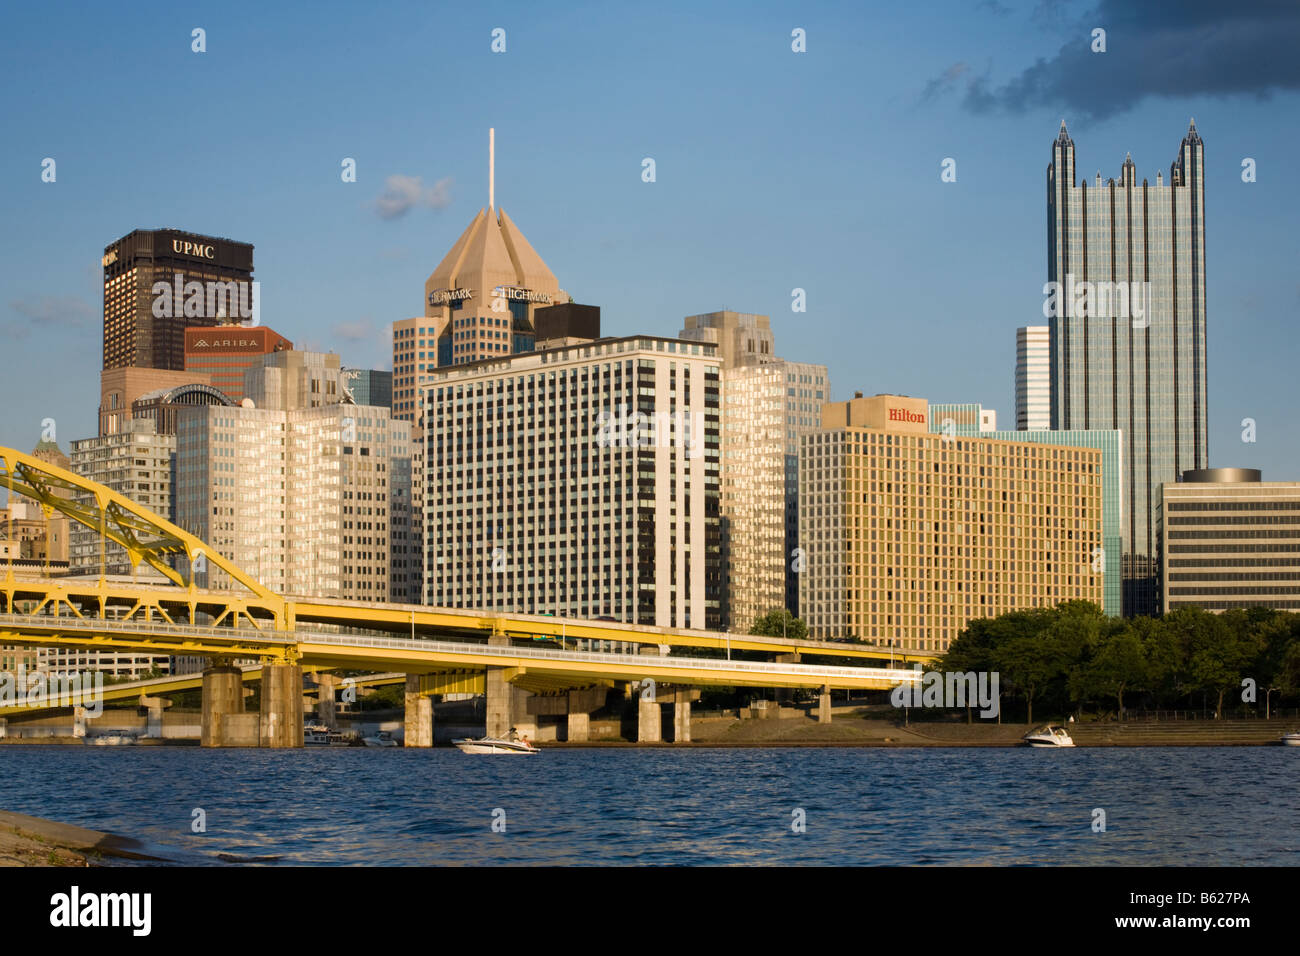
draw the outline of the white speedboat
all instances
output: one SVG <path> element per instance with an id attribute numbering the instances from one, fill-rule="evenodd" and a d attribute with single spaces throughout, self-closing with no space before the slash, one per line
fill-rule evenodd
<path id="1" fill-rule="evenodd" d="M 1293 733 L 1284 734 L 1281 738 L 1281 743 L 1286 746 L 1295 746 L 1300 747 L 1300 732 L 1291 732 Z"/>
<path id="2" fill-rule="evenodd" d="M 468 738 L 453 740 L 453 744 L 464 753 L 479 754 L 531 754 L 540 753 L 540 750 L 525 740 L 482 737 L 475 739 Z"/>
<path id="3" fill-rule="evenodd" d="M 365 746 L 370 747 L 397 747 L 398 743 L 392 736 L 391 732 L 387 731 L 377 731 L 374 735 L 363 737 L 362 740 Z"/>
<path id="4" fill-rule="evenodd" d="M 86 745 L 107 746 L 135 745 L 136 741 L 136 736 L 132 734 L 122 733 L 110 733 L 85 737 L 84 741 Z"/>
<path id="5" fill-rule="evenodd" d="M 1064 727 L 1057 725 L 1045 725 L 1026 734 L 1023 739 L 1029 746 L 1039 748 L 1071 748 L 1077 746 Z"/>

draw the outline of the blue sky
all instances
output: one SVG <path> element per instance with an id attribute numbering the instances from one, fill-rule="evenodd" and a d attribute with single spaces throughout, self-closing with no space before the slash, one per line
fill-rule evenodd
<path id="1" fill-rule="evenodd" d="M 1140 179 L 1168 169 L 1191 116 L 1205 139 L 1211 464 L 1263 467 L 1267 479 L 1300 480 L 1300 426 L 1295 422 L 1300 192 L 1296 185 L 1299 6 L 1260 1 L 1219 14 L 1209 5 L 982 1 L 978 4 L 656 3 L 309 4 L 290 9 L 246 3 L 11 8 L 0 43 L 4 144 L 0 151 L 0 444 L 31 448 L 46 417 L 56 419 L 60 443 L 94 434 L 101 346 L 100 257 L 105 244 L 133 229 L 166 226 L 253 242 L 265 323 L 303 346 L 339 351 L 346 365 L 388 368 L 387 323 L 421 313 L 423 281 L 487 198 L 487 127 L 497 128 L 497 199 L 578 301 L 599 305 L 607 334 L 676 333 L 685 315 L 727 307 L 771 315 L 780 355 L 829 364 L 835 396 L 892 391 L 941 402 L 980 401 L 1012 425 L 1015 327 L 1040 323 L 1045 273 L 1045 171 L 1060 118 L 1068 120 L 1081 174 L 1114 176 L 1130 150 Z M 421 202 L 384 217 L 378 204 L 389 176 L 419 177 Z M 1107 52 L 1090 52 L 1092 28 L 1107 29 Z M 791 289 L 806 289 L 808 312 L 791 313 Z M 357 160 L 358 182 L 341 182 L 342 158 Z M 1244 417 L 1257 420 L 1257 443 L 1240 442 Z M 206 29 L 206 53 L 191 52 L 192 28 Z M 944 158 L 957 160 L 957 182 L 940 182 Z M 57 182 L 41 182 L 43 158 L 57 160 Z M 806 30 L 807 53 L 791 52 L 792 29 Z M 1242 158 L 1256 160 L 1257 182 L 1241 182 Z M 656 160 L 656 182 L 641 181 L 642 158 Z M 492 53 L 492 29 L 506 30 L 506 52 Z"/>

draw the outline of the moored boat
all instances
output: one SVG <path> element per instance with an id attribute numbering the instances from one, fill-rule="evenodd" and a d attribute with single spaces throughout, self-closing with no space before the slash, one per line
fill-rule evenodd
<path id="1" fill-rule="evenodd" d="M 1300 747 L 1300 732 L 1291 732 L 1293 733 L 1284 734 L 1281 739 L 1281 743 L 1286 746 L 1295 746 Z"/>
<path id="2" fill-rule="evenodd" d="M 1023 739 L 1027 745 L 1037 748 L 1071 748 L 1076 746 L 1066 729 L 1059 725 L 1044 725 L 1024 735 Z"/>
<path id="3" fill-rule="evenodd" d="M 481 738 L 465 738 L 453 740 L 453 744 L 464 753 L 479 754 L 530 754 L 540 753 L 539 749 L 535 747 L 525 738 L 491 738 L 486 736 Z"/>
<path id="4" fill-rule="evenodd" d="M 391 732 L 387 731 L 377 731 L 374 735 L 362 737 L 362 742 L 367 747 L 377 747 L 382 748 L 399 746 L 398 742 L 393 738 Z"/>
<path id="5" fill-rule="evenodd" d="M 136 744 L 136 735 L 128 733 L 109 733 L 90 736 L 84 737 L 84 744 L 99 746 L 111 746 L 132 745 Z"/>

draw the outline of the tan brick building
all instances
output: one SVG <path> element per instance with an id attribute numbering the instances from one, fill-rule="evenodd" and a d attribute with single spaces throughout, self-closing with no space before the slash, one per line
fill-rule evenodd
<path id="1" fill-rule="evenodd" d="M 970 619 L 1076 599 L 1102 604 L 1102 453 L 1097 449 L 931 434 L 927 401 L 888 394 L 864 398 L 823 405 L 821 428 L 800 438 L 800 539 L 808 561 L 800 577 L 800 608 L 815 638 L 851 637 L 885 645 L 943 651 Z"/>

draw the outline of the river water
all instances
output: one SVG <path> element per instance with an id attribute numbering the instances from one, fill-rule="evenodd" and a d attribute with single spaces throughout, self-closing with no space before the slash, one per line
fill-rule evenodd
<path id="1" fill-rule="evenodd" d="M 284 863 L 357 865 L 522 864 L 751 864 L 1300 865 L 1300 748 L 894 749 L 863 748 L 553 749 L 531 757 L 469 756 L 452 749 L 209 750 L 171 747 L 107 748 L 26 745 L 0 747 L 0 808 L 113 832 L 177 850 L 185 860 L 221 863 L 218 854 L 277 858 Z M 192 832 L 200 809 L 206 832 Z"/>

